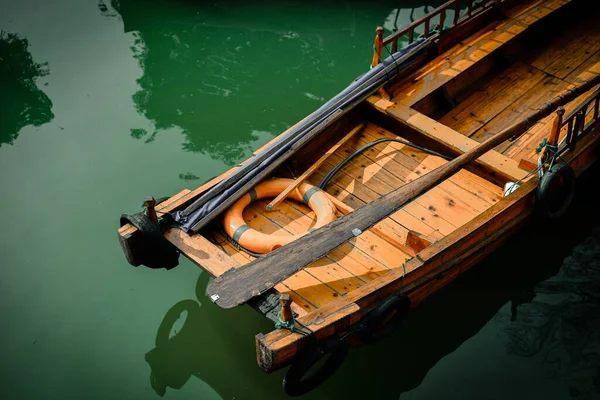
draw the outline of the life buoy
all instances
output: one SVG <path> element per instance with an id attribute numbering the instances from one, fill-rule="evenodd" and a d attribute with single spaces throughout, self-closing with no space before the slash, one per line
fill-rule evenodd
<path id="1" fill-rule="evenodd" d="M 283 380 L 283 387 L 286 394 L 293 397 L 305 394 L 317 387 L 331 376 L 342 364 L 348 352 L 348 346 L 344 341 L 336 337 L 331 337 L 326 339 L 305 351 L 295 358 L 292 364 L 286 373 Z M 325 361 L 320 361 L 326 357 Z"/>
<path id="2" fill-rule="evenodd" d="M 576 177 L 574 171 L 567 163 L 561 162 L 557 162 L 542 176 L 536 194 L 536 208 L 538 213 L 544 218 L 554 220 L 561 218 L 566 212 L 573 199 L 575 188 Z"/>
<path id="3" fill-rule="evenodd" d="M 251 228 L 244 219 L 242 214 L 245 207 L 254 201 L 265 198 L 274 198 L 295 181 L 291 179 L 277 178 L 260 183 L 231 206 L 226 212 L 223 218 L 223 225 L 226 233 L 235 241 L 245 248 L 257 253 L 264 254 L 291 242 L 306 234 L 292 235 L 265 234 Z M 305 204 L 315 212 L 317 220 L 311 231 L 329 223 L 336 219 L 336 207 L 326 194 L 318 188 L 307 183 L 303 183 L 289 194 L 288 198 Z"/>

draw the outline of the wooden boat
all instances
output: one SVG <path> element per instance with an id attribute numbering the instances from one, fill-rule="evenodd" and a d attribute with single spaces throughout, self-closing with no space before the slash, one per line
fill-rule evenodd
<path id="1" fill-rule="evenodd" d="M 377 28 L 373 66 L 380 64 L 386 51 L 395 53 L 402 41 L 426 43 L 427 55 L 395 75 L 332 123 L 324 125 L 313 139 L 295 150 L 242 199 L 192 236 L 175 226 L 158 229 L 157 218 L 188 207 L 203 194 L 236 173 L 238 166 L 193 190 L 184 190 L 155 206 L 154 199 L 147 199 L 143 231 L 125 222 L 119 230 L 120 242 L 130 264 L 154 266 L 159 237 L 216 278 L 209 287 L 210 298 L 224 308 L 247 303 L 277 324 L 273 331 L 255 335 L 257 362 L 266 373 L 291 365 L 283 384 L 289 395 L 303 394 L 321 382 L 339 366 L 349 345 L 376 341 L 392 323 L 489 254 L 529 219 L 553 219 L 562 217 L 572 198 L 576 176 L 581 175 L 598 158 L 600 83 L 600 31 L 598 11 L 577 0 L 499 1 L 479 2 L 452 0 L 405 28 L 384 38 L 382 28 Z M 247 242 L 268 255 L 259 256 L 238 246 L 244 235 L 235 226 L 225 233 L 217 223 L 225 218 L 227 231 L 232 213 L 246 222 L 243 230 L 255 233 Z M 255 152 L 250 160 L 272 150 L 285 137 L 285 133 Z M 335 221 L 327 220 L 315 230 L 315 225 L 332 203 Z M 331 355 L 315 374 L 307 371 L 325 355 Z M 306 198 L 307 192 L 323 194 L 316 205 Z M 318 184 L 340 164 L 325 186 Z"/>

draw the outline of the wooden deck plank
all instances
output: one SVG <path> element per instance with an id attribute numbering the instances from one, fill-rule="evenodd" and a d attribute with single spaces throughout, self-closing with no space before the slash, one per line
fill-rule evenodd
<path id="1" fill-rule="evenodd" d="M 390 174 L 384 167 L 362 153 L 349 163 L 363 169 L 363 173 L 358 173 L 352 176 L 345 176 L 342 181 L 330 182 L 328 186 L 329 192 L 337 198 L 355 209 L 377 197 L 380 193 L 373 193 L 368 187 L 369 181 L 375 174 Z M 445 233 L 455 228 L 442 221 L 434 223 L 434 227 L 426 225 L 423 215 L 425 207 L 412 206 L 407 209 L 400 210 L 390 218 L 380 222 L 377 226 L 394 237 L 399 243 L 405 243 L 408 230 L 412 230 L 436 238 L 442 237 L 444 233 L 438 232 L 441 227 Z M 330 160 L 310 179 L 316 186 L 328 171 L 352 153 L 360 146 L 367 143 L 359 139 L 355 144 L 342 147 L 339 152 L 330 156 Z M 415 216 L 406 210 L 420 210 Z M 339 172 L 347 174 L 344 170 L 348 167 Z M 367 153 L 375 150 L 370 148 Z"/>
<path id="2" fill-rule="evenodd" d="M 563 79 L 570 83 L 578 85 L 592 78 L 596 75 L 600 75 L 600 50 L 590 56 L 585 62 L 575 69 L 568 75 Z"/>
<path id="3" fill-rule="evenodd" d="M 540 52 L 530 56 L 531 64 L 549 74 L 561 79 L 566 77 L 583 64 L 595 53 L 600 50 L 600 31 L 598 27 L 597 15 L 596 18 L 583 18 L 556 38 L 550 43 L 542 48 Z"/>
<path id="4" fill-rule="evenodd" d="M 412 152 L 414 151 L 408 147 L 404 147 L 400 150 L 395 150 L 403 144 L 392 142 L 379 144 L 381 151 L 384 152 L 389 148 L 391 153 L 390 161 L 383 165 L 378 174 L 380 176 L 372 176 L 369 180 L 370 186 L 381 195 L 389 192 L 417 178 L 422 174 L 432 170 L 423 164 L 426 159 L 434 156 L 425 155 L 423 158 L 423 153 L 417 150 L 416 152 L 421 153 L 421 160 L 416 161 L 401 150 Z M 487 208 L 490 204 L 483 200 L 478 198 L 473 194 L 459 187 L 451 180 L 447 180 L 428 192 L 429 196 L 425 197 L 420 197 L 415 200 L 420 204 L 428 208 L 438 202 L 451 204 L 451 208 L 455 206 L 466 213 L 465 216 L 469 214 L 476 214 Z M 360 173 L 360 168 L 357 172 L 356 167 L 347 166 L 345 169 L 352 174 Z M 446 216 L 442 214 L 444 219 L 451 222 Z M 452 195 L 452 201 L 448 201 L 449 195 Z M 378 151 L 374 147 L 373 151 Z M 421 201 L 427 199 L 427 201 Z"/>
<path id="5" fill-rule="evenodd" d="M 553 99 L 561 93 L 568 89 L 570 85 L 555 77 L 549 76 L 540 81 L 485 125 L 474 133 L 471 137 L 478 142 L 482 142 L 498 133 L 521 119 L 525 116 L 538 108 L 542 104 Z M 497 151 L 504 152 L 511 144 L 511 142 L 505 142 L 496 148 Z"/>
<path id="6" fill-rule="evenodd" d="M 413 80 L 408 86 L 399 86 L 398 91 L 394 91 L 395 99 L 408 106 L 412 106 L 448 82 L 504 45 L 527 29 L 531 25 L 559 9 L 570 1 L 554 0 L 537 2 L 514 17 L 500 23 L 491 31 L 484 33 L 480 32 L 475 35 L 475 42 L 466 47 L 459 47 L 460 51 L 452 50 L 456 53 L 452 56 L 439 57 L 438 63 L 429 63 Z M 431 64 L 435 66 L 432 70 Z"/>
<path id="7" fill-rule="evenodd" d="M 396 142 L 390 142 L 381 144 L 368 150 L 366 154 L 381 152 L 385 153 L 388 147 L 390 151 L 390 166 L 385 166 L 385 160 L 374 161 L 366 156 L 361 160 L 361 164 L 351 162 L 341 170 L 350 176 L 358 179 L 365 185 L 380 195 L 384 194 L 417 178 L 422 171 L 427 172 L 431 171 L 431 163 L 427 166 L 421 164 L 423 160 L 436 157 L 428 155 L 417 150 Z M 456 184 L 454 180 L 460 180 L 461 178 L 454 177 L 430 191 L 426 196 L 414 200 L 432 213 L 432 217 L 439 216 L 453 225 L 461 223 L 488 208 L 491 204 L 470 191 L 470 186 L 478 187 L 479 186 L 466 184 L 467 189 Z M 358 146 L 380 139 L 370 136 L 369 131 L 373 129 L 375 125 L 370 125 L 360 136 Z M 450 206 L 448 217 L 442 212 L 434 212 L 432 208 L 437 210 L 446 208 Z M 369 172 L 369 168 L 375 166 L 379 168 L 374 175 Z M 371 197 L 358 187 L 361 192 L 362 197 Z M 423 209 L 416 215 L 420 218 L 423 214 Z M 454 218 L 455 223 L 447 220 Z M 461 175 L 470 173 L 464 171 Z M 442 163 L 446 161 L 439 159 Z"/>
<path id="8" fill-rule="evenodd" d="M 419 197 L 403 207 L 406 212 L 414 216 L 433 228 L 433 229 L 440 231 L 444 236 L 456 229 L 456 225 L 453 224 L 444 217 L 432 209 L 430 202 Z M 384 195 L 382 187 L 378 187 L 379 191 L 372 189 L 373 183 L 381 183 L 374 179 L 369 186 L 363 184 L 360 178 L 343 170 L 333 178 L 332 182 L 337 184 L 354 194 L 366 204 Z M 385 193 L 389 192 L 391 190 L 386 190 Z"/>
<path id="9" fill-rule="evenodd" d="M 523 63 L 518 62 L 489 81 L 439 120 L 439 122 L 450 127 L 466 136 L 470 136 L 509 106 L 523 94 L 546 76 L 542 71 Z"/>
<path id="10" fill-rule="evenodd" d="M 479 199 L 483 200 L 485 205 L 489 206 L 500 200 L 503 195 L 503 189 L 480 177 L 468 171 L 463 169 L 456 174 L 448 181 L 469 192 Z M 429 171 L 443 165 L 444 161 L 436 157 L 427 157 L 423 162 L 423 166 L 427 167 Z"/>
<path id="11" fill-rule="evenodd" d="M 457 198 L 464 199 L 466 203 L 479 206 L 478 211 L 485 209 L 495 202 L 501 197 L 502 189 L 490 182 L 472 173 L 463 169 L 449 179 L 443 182 L 436 188 L 432 189 L 432 193 L 441 190 L 451 194 L 458 195 L 456 186 L 459 192 L 467 191 Z M 388 150 L 392 153 L 397 164 L 393 171 L 398 176 L 406 183 L 415 179 L 420 175 L 428 172 L 448 162 L 439 157 L 428 154 L 398 142 L 389 142 L 385 145 L 380 145 L 381 154 L 385 154 Z M 393 134 L 379 127 L 365 130 L 364 136 L 370 142 L 385 137 L 393 137 Z M 393 181 L 385 179 L 389 182 Z"/>
<path id="12" fill-rule="evenodd" d="M 375 226 L 373 231 L 380 237 L 406 252 L 407 248 L 404 248 L 409 230 L 415 230 L 420 233 L 429 232 L 433 229 L 429 227 L 423 228 L 423 223 L 415 223 L 415 217 L 408 215 L 400 215 L 406 213 L 399 213 L 396 219 L 386 219 L 382 221 Z M 363 174 L 359 179 L 366 185 L 368 185 L 368 180 L 382 168 L 377 165 L 360 153 L 359 155 L 349 161 L 350 165 L 354 165 L 358 168 L 364 168 Z M 362 143 L 355 143 L 357 145 L 342 147 L 338 153 L 330 155 L 330 162 L 323 168 L 318 176 L 320 180 L 329 170 L 333 169 L 333 165 L 344 161 Z M 338 185 L 330 184 L 330 194 L 340 201 L 343 198 L 352 195 L 347 191 Z M 345 202 L 352 209 L 356 208 L 356 204 Z M 317 185 L 318 180 L 314 180 L 315 185 Z M 404 221 L 408 225 L 403 225 Z M 361 207 L 364 203 L 359 205 Z"/>
<path id="13" fill-rule="evenodd" d="M 389 218 L 383 221 L 391 220 L 400 224 L 411 230 L 439 239 L 445 235 L 444 231 L 450 232 L 456 227 L 450 226 L 446 223 L 442 225 L 443 230 L 436 224 L 429 224 L 424 217 L 418 217 L 408 212 L 405 207 L 390 216 Z M 328 191 L 341 201 L 355 209 L 362 207 L 370 200 L 364 201 L 354 194 L 347 191 L 344 187 L 339 185 L 335 182 L 331 182 L 328 186 Z M 417 215 L 421 215 L 428 212 L 423 207 L 415 203 L 415 205 L 408 204 L 409 208 L 419 210 Z M 317 171 L 312 179 L 316 181 L 321 179 L 325 174 L 321 171 Z"/>
<path id="14" fill-rule="evenodd" d="M 435 230 L 439 230 L 442 234 L 447 235 L 457 227 L 432 210 L 428 209 L 429 205 L 425 205 L 421 204 L 421 200 L 417 198 L 403 208 L 408 213 L 416 217 L 430 226 Z M 382 193 L 380 193 L 368 186 L 362 183 L 360 178 L 355 175 L 348 174 L 345 170 L 341 170 L 332 180 L 331 182 L 340 186 L 360 199 L 363 204 L 368 203 L 380 197 Z M 330 164 L 331 168 L 334 166 Z"/>
<path id="15" fill-rule="evenodd" d="M 461 170 L 449 180 L 458 185 L 465 184 L 464 188 L 472 189 L 474 194 L 481 194 L 481 197 L 488 200 L 493 204 L 503 193 L 502 188 L 483 178 L 466 170 Z M 424 153 L 397 142 L 389 142 L 390 146 L 397 151 L 401 152 L 400 155 L 404 155 L 415 163 L 410 168 L 414 168 L 424 161 L 437 163 L 441 165 L 447 161 L 437 157 L 430 157 Z M 367 127 L 365 136 L 368 135 L 371 141 L 383 138 L 392 138 L 397 136 L 381 127 L 373 125 Z M 385 154 L 386 150 L 382 149 L 380 154 Z M 393 171 L 397 175 L 401 172 Z"/>

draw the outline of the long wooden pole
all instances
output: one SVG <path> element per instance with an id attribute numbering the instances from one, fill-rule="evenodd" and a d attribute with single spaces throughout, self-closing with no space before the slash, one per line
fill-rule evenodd
<path id="1" fill-rule="evenodd" d="M 600 74 L 568 91 L 518 122 L 444 165 L 350 213 L 325 226 L 242 267 L 228 271 L 208 285 L 207 292 L 211 299 L 224 309 L 240 305 L 270 289 L 278 283 L 324 256 L 334 249 L 395 212 L 409 202 L 432 188 L 458 171 L 466 165 L 510 138 L 521 134 L 526 131 L 535 123 L 548 115 L 557 108 L 573 100 L 596 85 L 600 83 Z"/>
<path id="2" fill-rule="evenodd" d="M 354 128 L 338 142 L 333 146 L 320 158 L 312 165 L 299 177 L 291 183 L 288 187 L 266 206 L 266 208 L 269 212 L 279 205 L 292 191 L 298 187 L 309 177 L 336 151 L 348 141 L 365 126 L 364 124 L 360 124 Z"/>

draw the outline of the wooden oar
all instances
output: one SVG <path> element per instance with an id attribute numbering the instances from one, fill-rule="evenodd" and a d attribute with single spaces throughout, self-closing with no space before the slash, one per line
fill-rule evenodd
<path id="1" fill-rule="evenodd" d="M 214 280 L 207 288 L 207 292 L 211 299 L 223 308 L 231 308 L 245 303 L 253 297 L 260 295 L 291 275 L 314 262 L 345 242 L 397 211 L 407 203 L 456 173 L 467 164 L 510 138 L 517 136 L 528 130 L 534 123 L 553 112 L 556 108 L 565 104 L 600 83 L 600 74 L 567 92 L 515 124 L 444 165 L 350 213 L 323 227 L 242 267 L 230 270 Z"/>

